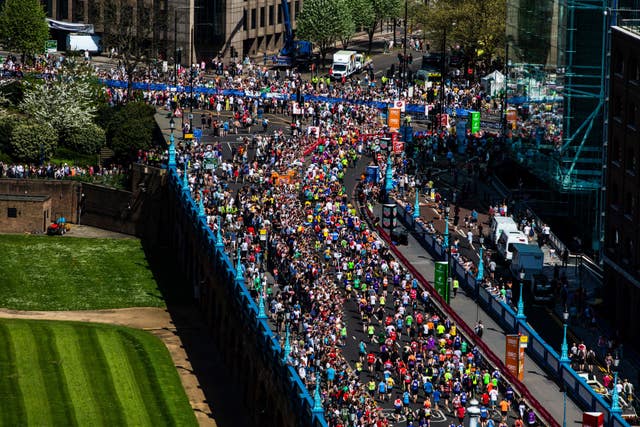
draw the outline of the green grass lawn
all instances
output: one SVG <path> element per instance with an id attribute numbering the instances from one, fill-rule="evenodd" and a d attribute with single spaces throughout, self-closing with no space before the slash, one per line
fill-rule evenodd
<path id="1" fill-rule="evenodd" d="M 36 426 L 127 426 L 196 426 L 197 422 L 167 349 L 159 339 L 146 332 L 123 327 L 75 322 L 2 319 L 0 325 L 0 426 L 32 425 Z"/>
<path id="2" fill-rule="evenodd" d="M 0 235 L 0 307 L 22 310 L 80 310 L 137 307 L 164 307 L 165 303 L 146 258 L 140 241 L 136 239 L 92 239 L 63 237 L 11 235 Z"/>

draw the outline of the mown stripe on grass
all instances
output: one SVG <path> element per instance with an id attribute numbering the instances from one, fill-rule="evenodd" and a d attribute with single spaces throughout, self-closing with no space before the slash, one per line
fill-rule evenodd
<path id="1" fill-rule="evenodd" d="M 26 418 L 26 413 L 19 381 L 15 355 L 15 347 L 9 334 L 7 321 L 0 321 L 0 420 L 1 426 L 16 426 L 25 422 Z"/>
<path id="2" fill-rule="evenodd" d="M 70 398 L 66 381 L 62 373 L 61 364 L 62 362 L 57 351 L 55 344 L 55 338 L 53 330 L 45 323 L 39 322 L 30 322 L 29 325 L 35 341 L 40 368 L 45 382 L 51 414 L 57 425 L 73 426 L 77 425 L 73 408 L 73 402 Z"/>
<path id="3" fill-rule="evenodd" d="M 57 352 L 61 361 L 62 374 L 67 385 L 70 402 L 73 402 L 73 407 L 77 424 L 81 426 L 102 426 L 106 425 L 104 417 L 109 409 L 106 405 L 107 401 L 101 394 L 99 388 L 95 382 L 95 378 L 104 376 L 105 366 L 100 367 L 94 362 L 90 367 L 86 365 L 83 353 L 95 352 L 100 350 L 89 347 L 89 343 L 81 340 L 76 331 L 80 328 L 87 329 L 83 326 L 76 326 L 62 323 L 56 325 L 54 330 Z"/>
<path id="4" fill-rule="evenodd" d="M 147 411 L 151 418 L 154 425 L 162 424 L 169 425 L 175 425 L 175 420 L 171 412 L 168 407 L 165 392 L 171 393 L 171 390 L 165 390 L 159 383 L 156 371 L 156 364 L 152 361 L 147 349 L 143 343 L 139 338 L 128 331 L 121 329 L 117 331 L 125 346 L 126 353 L 129 363 L 133 369 L 137 383 L 143 395 L 148 397 L 145 400 Z"/>
<path id="5" fill-rule="evenodd" d="M 118 397 L 117 392 L 106 357 L 104 353 L 97 332 L 98 326 L 80 325 L 76 327 L 76 333 L 78 337 L 78 345 L 84 350 L 81 352 L 83 369 L 90 376 L 92 383 L 91 392 L 95 401 L 99 403 L 102 419 L 105 426 L 122 426 L 126 425 L 126 415 Z"/>
<path id="6" fill-rule="evenodd" d="M 143 395 L 136 381 L 137 376 L 135 370 L 129 363 L 126 353 L 126 346 L 122 341 L 120 336 L 116 331 L 103 329 L 98 331 L 98 338 L 103 351 L 112 376 L 118 397 L 127 417 L 127 423 L 132 426 L 149 426 L 154 425 L 151 421 L 145 402 L 146 399 L 152 397 L 147 395 Z"/>
<path id="7" fill-rule="evenodd" d="M 36 369 L 39 365 L 36 340 L 28 324 L 16 322 L 11 325 L 9 333 L 15 349 L 15 356 L 20 386 L 23 396 L 25 406 L 26 418 L 20 424 L 44 426 L 56 425 L 55 420 L 52 415 L 48 393 L 47 385 L 40 369 Z"/>

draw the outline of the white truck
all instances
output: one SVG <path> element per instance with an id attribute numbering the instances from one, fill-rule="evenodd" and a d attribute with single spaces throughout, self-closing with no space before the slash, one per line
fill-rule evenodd
<path id="1" fill-rule="evenodd" d="M 357 52 L 355 51 L 341 50 L 334 53 L 333 58 L 333 63 L 330 70 L 332 78 L 337 79 L 341 79 L 344 77 L 348 77 L 358 71 L 356 58 Z"/>
<path id="2" fill-rule="evenodd" d="M 67 35 L 66 45 L 67 51 L 87 51 L 91 53 L 97 53 L 101 51 L 101 39 L 99 36 L 95 35 L 76 33 L 71 33 Z"/>

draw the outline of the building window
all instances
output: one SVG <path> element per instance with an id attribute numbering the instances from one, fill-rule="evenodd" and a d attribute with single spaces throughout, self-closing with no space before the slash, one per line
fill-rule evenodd
<path id="1" fill-rule="evenodd" d="M 280 24 L 282 23 L 282 8 L 280 5 L 277 9 L 277 23 Z"/>
<path id="2" fill-rule="evenodd" d="M 613 207 L 617 209 L 617 205 L 619 204 L 619 196 L 618 187 L 616 183 L 613 183 L 609 192 L 610 203 Z"/>
<path id="3" fill-rule="evenodd" d="M 269 8 L 269 17 L 268 22 L 270 26 L 273 25 L 274 25 L 274 5 L 270 5 Z"/>
<path id="4" fill-rule="evenodd" d="M 634 207 L 635 203 L 635 198 L 631 192 L 627 192 L 626 194 L 624 208 L 624 214 L 626 215 L 633 216 Z"/>
<path id="5" fill-rule="evenodd" d="M 243 10 L 243 30 L 247 30 L 247 9 Z"/>
<path id="6" fill-rule="evenodd" d="M 614 96 L 612 100 L 611 99 L 613 106 L 613 113 L 614 119 L 621 122 L 622 120 L 622 116 L 624 111 L 623 104 L 622 96 L 618 94 L 614 94 Z"/>
<path id="7" fill-rule="evenodd" d="M 638 63 L 636 58 L 632 55 L 629 61 L 629 63 L 627 69 L 627 80 L 633 82 L 638 80 L 637 74 L 638 72 Z"/>
<path id="8" fill-rule="evenodd" d="M 638 109 L 637 105 L 632 102 L 631 101 L 628 105 L 627 114 L 627 125 L 632 127 L 635 128 L 637 127 L 638 113 Z"/>
<path id="9" fill-rule="evenodd" d="M 618 137 L 614 137 L 613 139 L 613 143 L 611 149 L 611 155 L 610 153 L 612 163 L 619 165 L 620 160 L 622 156 L 622 149 L 619 138 Z"/>
<path id="10" fill-rule="evenodd" d="M 615 56 L 614 69 L 614 73 L 623 75 L 624 73 L 624 58 L 622 54 L 618 51 L 616 55 Z"/>
<path id="11" fill-rule="evenodd" d="M 10 218 L 17 218 L 17 208 L 7 208 L 7 217 Z"/>
<path id="12" fill-rule="evenodd" d="M 627 151 L 627 155 L 625 157 L 626 168 L 627 172 L 634 174 L 638 173 L 637 172 L 637 162 L 635 152 L 633 148 L 629 148 Z"/>
<path id="13" fill-rule="evenodd" d="M 253 29 L 257 28 L 256 27 L 256 13 L 257 11 L 254 7 L 251 11 L 251 24 L 250 28 Z"/>
<path id="14" fill-rule="evenodd" d="M 265 7 L 261 7 L 260 10 L 260 19 L 259 17 L 260 23 L 260 28 L 265 27 Z"/>

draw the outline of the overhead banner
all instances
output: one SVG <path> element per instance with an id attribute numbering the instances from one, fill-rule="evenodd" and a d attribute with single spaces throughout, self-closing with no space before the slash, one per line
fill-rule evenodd
<path id="1" fill-rule="evenodd" d="M 448 273 L 448 262 L 444 261 L 440 261 L 435 263 L 434 279 L 434 286 L 439 295 L 443 297 L 446 303 L 449 304 L 450 302 L 449 294 Z"/>

